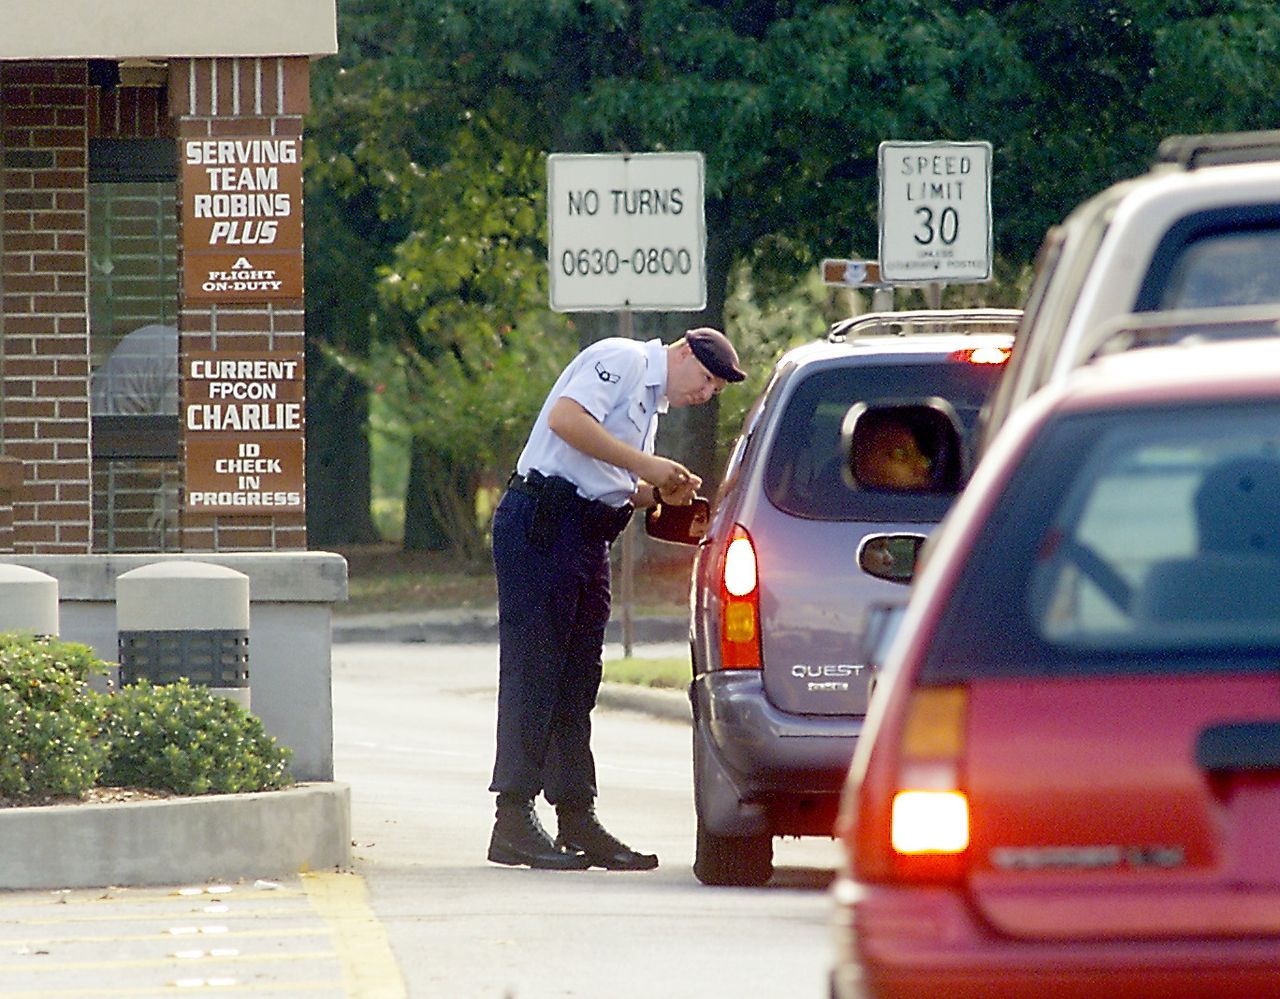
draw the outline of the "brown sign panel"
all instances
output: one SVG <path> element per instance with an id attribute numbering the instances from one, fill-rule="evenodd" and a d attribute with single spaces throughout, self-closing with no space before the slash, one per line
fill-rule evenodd
<path id="1" fill-rule="evenodd" d="M 191 352 L 183 357 L 183 399 L 187 417 L 184 423 L 187 431 L 223 431 L 223 420 L 191 413 L 193 407 L 214 404 L 300 402 L 304 399 L 305 377 L 302 353 Z M 271 426 L 272 430 L 301 430 L 301 424 L 287 426 Z"/>
<path id="2" fill-rule="evenodd" d="M 224 137 L 215 139 L 186 139 L 182 144 L 184 248 L 190 251 L 261 249 L 302 249 L 302 140 L 297 137 Z"/>
<path id="3" fill-rule="evenodd" d="M 305 372 L 301 353 L 240 353 L 198 352 L 183 356 L 183 424 L 185 439 L 186 488 L 185 507 L 189 513 L 265 514 L 304 511 L 304 406 Z"/>
<path id="4" fill-rule="evenodd" d="M 185 297 L 192 300 L 239 301 L 302 297 L 303 196 L 302 141 L 297 137 L 258 137 L 187 139 L 182 141 L 182 223 Z"/>
<path id="5" fill-rule="evenodd" d="M 876 286 L 882 284 L 879 261 L 857 261 L 841 259 L 824 259 L 822 263 L 822 281 L 827 284 L 854 287 Z"/>
<path id="6" fill-rule="evenodd" d="M 255 441 L 242 441 L 226 435 L 197 435 L 188 437 L 186 448 L 187 475 L 184 507 L 191 513 L 265 514 L 283 512 L 304 512 L 304 448 L 301 436 L 263 436 Z"/>
<path id="7" fill-rule="evenodd" d="M 294 251 L 281 252 L 248 250 L 244 252 L 188 254 L 184 260 L 184 297 L 191 301 L 238 301 L 300 298 L 304 295 L 302 254 Z"/>

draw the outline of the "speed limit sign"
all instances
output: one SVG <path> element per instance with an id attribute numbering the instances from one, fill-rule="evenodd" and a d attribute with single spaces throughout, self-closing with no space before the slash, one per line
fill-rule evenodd
<path id="1" fill-rule="evenodd" d="M 878 147 L 878 165 L 880 192 L 879 257 L 882 280 L 895 283 L 974 282 L 990 280 L 992 272 L 992 232 L 990 184 L 992 148 L 989 142 L 908 142 L 884 141 Z"/>

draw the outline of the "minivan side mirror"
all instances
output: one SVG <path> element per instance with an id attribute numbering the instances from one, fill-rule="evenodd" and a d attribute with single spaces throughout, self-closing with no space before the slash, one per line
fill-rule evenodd
<path id="1" fill-rule="evenodd" d="M 842 425 L 842 443 L 845 449 L 848 476 L 856 487 L 875 491 L 935 494 L 954 494 L 960 490 L 963 476 L 963 440 L 959 420 L 952 406 L 943 399 L 928 399 L 917 402 L 868 405 L 860 402 L 849 409 Z"/>
<path id="2" fill-rule="evenodd" d="M 695 496 L 689 505 L 660 504 L 646 509 L 645 522 L 646 533 L 657 540 L 676 544 L 699 545 L 708 532 L 711 516 L 711 503 L 706 497 Z"/>
<path id="3" fill-rule="evenodd" d="M 857 563 L 862 570 L 879 579 L 902 584 L 912 583 L 919 562 L 920 552 L 927 539 L 926 535 L 914 533 L 895 533 L 891 534 L 871 534 L 862 539 L 857 550 Z"/>

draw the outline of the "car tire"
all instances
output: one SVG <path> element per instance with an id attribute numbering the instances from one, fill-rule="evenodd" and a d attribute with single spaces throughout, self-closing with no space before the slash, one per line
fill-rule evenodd
<path id="1" fill-rule="evenodd" d="M 706 778 L 706 747 L 697 721 L 698 711 L 697 700 L 691 689 L 694 722 L 692 735 L 696 838 L 693 872 L 701 884 L 712 886 L 761 886 L 768 882 L 773 872 L 773 837 L 767 832 L 756 835 L 719 835 L 709 830 L 703 816 L 703 783 Z"/>
<path id="2" fill-rule="evenodd" d="M 720 886 L 762 886 L 768 882 L 773 872 L 773 845 L 771 836 L 724 837 L 716 835 L 706 830 L 699 818 L 696 831 L 696 849 L 693 870 L 696 877 L 703 885 Z"/>

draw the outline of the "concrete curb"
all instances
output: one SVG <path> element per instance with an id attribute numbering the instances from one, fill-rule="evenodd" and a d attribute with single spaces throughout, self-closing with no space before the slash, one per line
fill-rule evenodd
<path id="1" fill-rule="evenodd" d="M 627 684 L 603 683 L 597 697 L 597 704 L 602 707 L 615 709 L 637 711 L 657 718 L 691 724 L 692 720 L 691 706 L 687 693 L 683 691 L 643 687 Z"/>
<path id="2" fill-rule="evenodd" d="M 278 791 L 119 803 L 88 804 L 0 809 L 0 889 L 75 888 L 180 884 L 293 875 L 301 871 L 351 867 L 350 787 L 339 783 L 308 783 Z"/>

